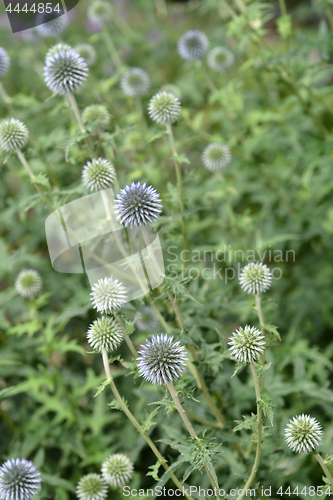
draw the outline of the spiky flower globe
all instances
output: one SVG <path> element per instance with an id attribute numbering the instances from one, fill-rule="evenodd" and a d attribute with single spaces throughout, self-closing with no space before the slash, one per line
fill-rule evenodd
<path id="1" fill-rule="evenodd" d="M 94 158 L 85 165 L 82 172 L 82 181 L 85 187 L 91 191 L 95 191 L 96 192 L 101 190 L 110 188 L 113 184 L 116 177 L 116 172 L 114 168 L 110 162 L 106 159 L 100 158 L 96 159 Z"/>
<path id="2" fill-rule="evenodd" d="M 231 161 L 231 153 L 229 148 L 225 145 L 217 143 L 212 143 L 207 146 L 204 150 L 202 154 L 202 161 L 206 169 L 210 171 L 215 171 L 220 170 L 226 167 Z"/>
<path id="3" fill-rule="evenodd" d="M 152 97 L 149 103 L 148 109 L 148 113 L 151 119 L 157 123 L 171 123 L 175 122 L 178 118 L 180 114 L 181 109 L 181 105 L 179 100 L 173 93 L 161 91 Z"/>
<path id="4" fill-rule="evenodd" d="M 103 313 L 116 313 L 127 300 L 126 291 L 125 287 L 116 279 L 106 277 L 103 279 L 99 279 L 92 287 L 91 297 L 91 301 L 93 306 L 98 312 Z"/>
<path id="5" fill-rule="evenodd" d="M 259 294 L 266 292 L 270 288 L 272 281 L 272 274 L 269 268 L 264 264 L 257 262 L 250 262 L 241 270 L 239 280 L 242 289 L 248 293 Z"/>
<path id="6" fill-rule="evenodd" d="M 220 46 L 216 47 L 209 52 L 207 59 L 207 63 L 209 67 L 213 70 L 218 73 L 222 73 L 232 66 L 235 60 L 234 56 L 231 51 L 224 47 Z"/>
<path id="7" fill-rule="evenodd" d="M 102 500 L 107 497 L 107 486 L 101 475 L 95 473 L 91 473 L 82 477 L 77 485 L 76 489 L 76 493 L 77 497 L 81 500 Z"/>
<path id="8" fill-rule="evenodd" d="M 34 497 L 40 489 L 41 478 L 40 477 L 40 473 L 32 462 L 25 459 L 17 458 L 8 460 L 0 467 L 0 498 L 3 500 L 28 500 Z"/>
<path id="9" fill-rule="evenodd" d="M 8 70 L 10 66 L 10 60 L 9 56 L 7 52 L 4 48 L 0 47 L 0 78 L 4 76 Z"/>
<path id="10" fill-rule="evenodd" d="M 182 95 L 180 90 L 176 85 L 172 84 L 166 84 L 162 86 L 161 91 L 163 91 L 174 94 L 179 100 L 181 99 Z"/>
<path id="11" fill-rule="evenodd" d="M 88 67 L 85 61 L 77 52 L 72 49 L 63 49 L 47 57 L 45 61 L 44 72 L 45 83 L 52 92 L 62 95 L 69 92 L 75 92 L 85 81 L 88 75 Z"/>
<path id="12" fill-rule="evenodd" d="M 62 42 L 58 42 L 60 43 L 57 43 L 50 48 L 46 54 L 45 60 L 49 57 L 62 50 L 72 50 L 72 48 L 69 44 Z"/>
<path id="13" fill-rule="evenodd" d="M 38 13 L 36 17 L 36 28 L 37 32 L 40 36 L 45 38 L 58 36 L 63 33 L 67 26 L 68 22 L 64 15 L 59 15 L 56 11 L 49 13 L 45 11 L 44 12 Z"/>
<path id="14" fill-rule="evenodd" d="M 180 56 L 185 60 L 196 60 L 202 58 L 207 51 L 209 47 L 209 41 L 207 37 L 203 32 L 196 30 L 190 30 L 183 34 L 180 38 L 178 42 L 178 51 Z"/>
<path id="15" fill-rule="evenodd" d="M 133 182 L 130 186 L 128 185 L 121 189 L 116 198 L 114 206 L 114 211 L 117 215 L 117 219 L 126 227 L 132 228 L 153 223 L 155 219 L 157 219 L 161 211 L 162 206 L 160 203 L 159 195 L 152 186 L 146 186 L 146 183 L 141 185 L 140 182 L 135 183 Z"/>
<path id="16" fill-rule="evenodd" d="M 22 296 L 26 298 L 33 298 L 38 295 L 42 287 L 42 281 L 41 277 L 38 272 L 32 269 L 23 269 L 19 274 L 16 279 L 15 283 L 15 287 L 18 293 Z"/>
<path id="17" fill-rule="evenodd" d="M 316 450 L 322 438 L 322 433 L 321 426 L 316 419 L 308 415 L 301 414 L 303 415 L 295 416 L 289 422 L 284 430 L 286 442 L 293 451 L 307 453 Z"/>
<path id="18" fill-rule="evenodd" d="M 153 335 L 151 341 L 146 340 L 146 345 L 141 345 L 142 349 L 139 353 L 140 357 L 137 358 L 138 362 L 139 373 L 149 382 L 159 385 L 167 385 L 168 382 L 173 382 L 177 380 L 185 369 L 187 358 L 185 348 L 181 346 L 179 341 L 174 341 L 172 336 L 162 335 L 158 336 Z"/>
<path id="19" fill-rule="evenodd" d="M 125 94 L 131 97 L 140 97 L 146 94 L 150 87 L 150 80 L 149 76 L 146 71 L 140 68 L 132 68 L 123 74 L 120 84 L 121 88 Z"/>
<path id="20" fill-rule="evenodd" d="M 82 116 L 82 118 L 87 130 L 94 134 L 97 134 L 107 129 L 110 123 L 111 118 L 110 114 L 104 105 L 100 104 L 92 104 L 84 109 Z"/>
<path id="21" fill-rule="evenodd" d="M 135 315 L 135 319 L 137 319 L 136 323 L 135 323 L 138 329 L 142 331 L 150 331 L 156 328 L 157 324 L 158 326 L 159 321 L 156 314 L 154 310 L 151 306 L 146 306 L 143 311 L 137 311 Z"/>
<path id="22" fill-rule="evenodd" d="M 8 118 L 0 122 L 0 148 L 9 153 L 22 148 L 27 143 L 29 134 L 26 126 L 20 121 L 14 118 Z"/>
<path id="23" fill-rule="evenodd" d="M 245 328 L 240 327 L 236 332 L 233 332 L 230 342 L 228 343 L 231 347 L 230 350 L 232 355 L 238 362 L 243 363 L 247 363 L 258 360 L 265 348 L 265 341 L 261 331 L 255 328 L 256 327 L 245 326 Z"/>
<path id="24" fill-rule="evenodd" d="M 86 43 L 82 43 L 75 46 L 74 49 L 86 62 L 88 66 L 88 67 L 92 66 L 95 62 L 97 58 L 97 54 L 94 48 L 91 44 Z"/>
<path id="25" fill-rule="evenodd" d="M 97 352 L 102 352 L 104 348 L 108 353 L 114 350 L 121 344 L 123 337 L 121 329 L 117 321 L 112 317 L 106 316 L 102 316 L 102 317 L 94 321 L 90 326 L 87 333 L 87 337 L 89 345 Z"/>
<path id="26" fill-rule="evenodd" d="M 112 19 L 113 15 L 113 8 L 110 2 L 103 0 L 96 0 L 91 3 L 88 9 L 87 14 L 89 19 L 93 22 L 102 23 L 106 23 Z"/>
<path id="27" fill-rule="evenodd" d="M 123 454 L 113 454 L 106 459 L 103 463 L 101 469 L 102 476 L 105 482 L 112 487 L 117 488 L 122 488 L 131 479 L 133 472 L 133 464 L 127 456 Z"/>

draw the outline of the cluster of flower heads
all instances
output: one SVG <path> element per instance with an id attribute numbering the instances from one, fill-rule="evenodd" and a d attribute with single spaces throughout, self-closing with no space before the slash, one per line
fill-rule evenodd
<path id="1" fill-rule="evenodd" d="M 298 416 L 294 416 L 287 425 L 284 431 L 286 442 L 293 451 L 308 453 L 316 450 L 322 438 L 322 428 L 318 421 L 313 417 L 303 414 Z"/>
<path id="2" fill-rule="evenodd" d="M 98 134 L 102 132 L 107 129 L 110 123 L 111 118 L 110 114 L 104 105 L 100 104 L 92 104 L 84 109 L 82 115 L 82 119 L 85 126 L 88 131 L 94 134 Z"/>
<path id="3" fill-rule="evenodd" d="M 194 60 L 200 59 L 204 56 L 207 51 L 209 47 L 209 41 L 207 37 L 203 32 L 196 30 L 190 30 L 183 34 L 180 38 L 178 42 L 178 51 L 180 56 L 185 60 L 193 61 Z"/>
<path id="4" fill-rule="evenodd" d="M 85 81 L 88 75 L 88 66 L 86 62 L 74 49 L 63 48 L 52 53 L 48 53 L 45 60 L 44 73 L 45 83 L 52 92 L 62 95 L 71 92 L 75 92 Z"/>
<path id="5" fill-rule="evenodd" d="M 202 161 L 206 169 L 210 171 L 215 171 L 220 170 L 226 167 L 231 161 L 231 153 L 229 148 L 225 145 L 218 143 L 212 143 L 207 146 L 204 150 L 202 154 Z"/>
<path id="6" fill-rule="evenodd" d="M 114 168 L 110 162 L 106 159 L 102 158 L 93 158 L 92 161 L 88 161 L 84 167 L 82 173 L 82 181 L 85 187 L 91 191 L 95 191 L 96 192 L 101 190 L 110 188 L 113 184 L 115 180 L 116 176 L 116 172 Z"/>
<path id="7" fill-rule="evenodd" d="M 151 341 L 146 340 L 146 345 L 141 345 L 142 349 L 139 352 L 140 356 L 137 358 L 138 362 L 139 373 L 149 382 L 159 385 L 166 385 L 177 380 L 185 369 L 187 357 L 185 348 L 181 346 L 179 341 L 174 341 L 172 336 L 162 334 L 158 336 L 153 335 Z"/>
<path id="8" fill-rule="evenodd" d="M 137 328 L 141 331 L 150 331 L 155 329 L 159 322 L 159 321 L 156 314 L 154 310 L 151 306 L 147 306 L 141 311 L 137 311 L 135 315 L 136 323 Z"/>
<path id="9" fill-rule="evenodd" d="M 87 43 L 80 43 L 74 47 L 74 49 L 85 61 L 88 67 L 92 66 L 96 61 L 97 57 L 97 55 L 96 51 L 92 45 Z"/>
<path id="10" fill-rule="evenodd" d="M 25 459 L 17 458 L 7 460 L 0 468 L 0 496 L 1 500 L 29 500 L 35 496 L 39 492 L 41 485 L 40 473 L 32 462 Z"/>
<path id="11" fill-rule="evenodd" d="M 264 264 L 257 262 L 251 262 L 242 269 L 240 274 L 239 281 L 242 289 L 248 293 L 259 294 L 266 292 L 270 288 L 272 281 L 272 274 L 269 268 Z"/>
<path id="12" fill-rule="evenodd" d="M 159 195 L 152 186 L 146 186 L 145 182 L 142 186 L 140 182 L 135 183 L 133 182 L 130 186 L 128 185 L 121 189 L 117 196 L 115 201 L 114 210 L 117 215 L 117 219 L 126 227 L 138 227 L 151 224 L 160 214 L 162 206 L 160 203 Z"/>
<path id="13" fill-rule="evenodd" d="M 0 78 L 1 78 L 5 75 L 8 70 L 10 66 L 10 58 L 7 52 L 4 48 L 0 47 Z"/>
<path id="14" fill-rule="evenodd" d="M 25 146 L 28 140 L 29 133 L 27 128 L 24 123 L 17 119 L 13 118 L 5 118 L 0 124 L 0 147 L 6 152 L 10 153 Z"/>
<path id="15" fill-rule="evenodd" d="M 18 293 L 23 297 L 31 299 L 37 296 L 41 290 L 42 286 L 42 279 L 38 272 L 32 269 L 23 269 L 19 274 L 16 279 L 15 283 L 15 287 Z"/>
<path id="16" fill-rule="evenodd" d="M 229 343 L 232 356 L 240 363 L 248 363 L 253 362 L 258 360 L 264 351 L 266 342 L 265 341 L 261 331 L 253 327 L 247 325 L 244 329 L 241 327 L 233 333 Z"/>
<path id="17" fill-rule="evenodd" d="M 101 474 L 93 473 L 87 474 L 81 478 L 76 488 L 76 495 L 81 500 L 102 500 L 107 497 L 108 491 L 108 485 L 114 489 L 121 488 L 131 480 L 134 468 L 130 459 L 124 454 L 117 453 L 109 456 L 103 463 L 101 469 Z"/>
<path id="18" fill-rule="evenodd" d="M 149 76 L 146 71 L 140 68 L 134 68 L 130 69 L 123 74 L 120 84 L 121 88 L 125 94 L 131 97 L 140 97 L 146 94 L 150 87 L 150 80 Z"/>
<path id="19" fill-rule="evenodd" d="M 154 95 L 151 99 L 149 103 L 148 109 L 148 113 L 151 119 L 157 123 L 163 124 L 166 123 L 174 123 L 179 117 L 181 109 L 181 105 L 179 100 L 176 95 L 170 92 L 161 91 Z"/>

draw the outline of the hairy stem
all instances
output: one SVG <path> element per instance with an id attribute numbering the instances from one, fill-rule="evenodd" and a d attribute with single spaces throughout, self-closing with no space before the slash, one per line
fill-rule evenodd
<path id="1" fill-rule="evenodd" d="M 136 359 L 138 355 L 137 351 L 132 342 L 128 334 L 127 333 L 126 329 L 119 314 L 116 314 L 115 316 L 122 330 L 123 336 L 128 347 L 134 359 Z"/>
<path id="2" fill-rule="evenodd" d="M 122 67 L 123 66 L 117 51 L 115 47 L 108 31 L 106 27 L 104 25 L 102 33 L 104 40 L 106 46 L 110 54 L 112 60 L 117 71 L 119 71 Z"/>
<path id="3" fill-rule="evenodd" d="M 264 320 L 261 305 L 261 300 L 260 295 L 261 294 L 257 293 L 255 295 L 256 307 L 259 321 L 262 332 L 264 332 Z M 264 373 L 261 378 L 260 383 L 261 391 L 263 391 L 264 387 Z M 262 367 L 263 366 L 265 365 L 265 350 L 264 350 L 261 356 Z"/>
<path id="4" fill-rule="evenodd" d="M 68 103 L 72 109 L 80 129 L 80 132 L 84 134 L 86 131 L 85 127 L 82 120 L 81 114 L 78 107 L 74 94 L 70 92 L 69 91 L 66 95 Z M 86 143 L 91 157 L 94 157 L 94 154 L 92 145 L 90 137 L 86 137 L 85 140 Z"/>
<path id="5" fill-rule="evenodd" d="M 326 476 L 329 481 L 331 486 L 333 486 L 333 478 L 328 469 L 323 459 L 320 454 L 316 454 L 315 457 L 322 468 Z"/>

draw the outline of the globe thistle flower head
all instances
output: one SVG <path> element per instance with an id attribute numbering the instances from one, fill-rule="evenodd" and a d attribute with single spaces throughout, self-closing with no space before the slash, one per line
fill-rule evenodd
<path id="1" fill-rule="evenodd" d="M 7 52 L 4 48 L 0 47 L 0 78 L 1 78 L 5 75 L 8 70 L 10 66 L 10 58 Z"/>
<path id="2" fill-rule="evenodd" d="M 146 186 L 146 183 L 141 185 L 140 182 L 135 183 L 133 182 L 130 186 L 128 185 L 121 189 L 116 198 L 114 207 L 114 211 L 117 215 L 117 219 L 126 227 L 132 228 L 153 223 L 155 219 L 157 219 L 161 211 L 162 206 L 160 203 L 159 195 L 152 186 Z"/>
<path id="3" fill-rule="evenodd" d="M 240 327 L 240 329 L 233 333 L 230 342 L 228 343 L 231 347 L 230 349 L 232 356 L 236 358 L 237 362 L 242 363 L 247 363 L 258 360 L 265 348 L 265 343 L 264 336 L 262 336 L 262 332 L 254 327 L 246 326 L 244 329 Z"/>
<path id="4" fill-rule="evenodd" d="M 178 118 L 180 114 L 181 109 L 181 105 L 179 100 L 173 93 L 161 91 L 154 95 L 151 99 L 149 103 L 148 109 L 148 113 L 151 119 L 157 123 L 171 123 L 175 122 Z"/>
<path id="5" fill-rule="evenodd" d="M 98 312 L 103 313 L 116 313 L 127 300 L 125 287 L 116 279 L 106 277 L 103 279 L 99 279 L 92 287 L 91 297 L 91 301 L 93 306 Z"/>
<path id="6" fill-rule="evenodd" d="M 112 317 L 106 316 L 102 316 L 102 317 L 94 321 L 90 326 L 87 333 L 87 337 L 89 345 L 97 352 L 101 352 L 105 349 L 107 353 L 114 350 L 121 344 L 123 337 L 121 329 L 117 321 Z"/>
<path id="7" fill-rule="evenodd" d="M 116 172 L 114 168 L 110 162 L 106 159 L 100 158 L 96 159 L 94 158 L 85 165 L 82 172 L 82 181 L 85 187 L 91 191 L 95 191 L 96 192 L 101 190 L 110 188 L 113 184 L 116 177 Z"/>
<path id="8" fill-rule="evenodd" d="M 239 279 L 239 282 L 243 290 L 249 293 L 258 294 L 266 292 L 270 288 L 272 280 L 272 274 L 269 268 L 265 265 L 261 263 L 257 262 L 249 262 L 241 271 Z"/>
<path id="9" fill-rule="evenodd" d="M 117 488 L 121 488 L 127 483 L 128 483 L 132 476 L 134 467 L 131 461 L 126 455 L 122 454 L 113 454 L 106 459 L 103 463 L 101 469 L 102 476 L 105 482 L 112 487 Z"/>
<path id="10" fill-rule="evenodd" d="M 68 22 L 64 15 L 59 15 L 56 11 L 49 13 L 45 11 L 44 12 L 38 13 L 36 19 L 36 30 L 39 35 L 44 38 L 53 37 L 58 36 L 63 33 L 67 26 Z"/>
<path id="11" fill-rule="evenodd" d="M 113 15 L 113 8 L 110 2 L 103 0 L 96 0 L 91 3 L 88 9 L 87 14 L 89 19 L 93 22 L 102 23 L 102 24 L 106 23 L 112 19 Z"/>
<path id="12" fill-rule="evenodd" d="M 153 335 L 151 341 L 146 340 L 146 345 L 141 345 L 142 349 L 139 353 L 140 357 L 137 358 L 138 362 L 139 372 L 148 382 L 159 385 L 167 385 L 168 382 L 176 381 L 185 369 L 186 361 L 187 360 L 185 348 L 181 346 L 179 341 L 175 342 L 172 336 L 162 335 L 158 336 Z"/>
<path id="13" fill-rule="evenodd" d="M 216 47 L 210 51 L 208 55 L 207 62 L 208 66 L 213 70 L 218 73 L 222 73 L 232 66 L 235 60 L 234 56 L 231 51 L 224 47 L 220 46 L 221 47 Z"/>
<path id="14" fill-rule="evenodd" d="M 0 122 L 0 147 L 6 152 L 10 153 L 25 146 L 28 140 L 29 133 L 27 127 L 20 121 L 14 118 L 8 118 Z"/>
<path id="15" fill-rule="evenodd" d="M 303 415 L 295 416 L 290 420 L 285 429 L 285 436 L 286 442 L 291 449 L 296 452 L 302 452 L 307 453 L 316 450 L 322 438 L 322 433 L 321 426 L 317 420 L 311 416 L 302 414 Z"/>
<path id="16" fill-rule="evenodd" d="M 206 35 L 200 31 L 196 30 L 190 30 L 183 34 L 180 38 L 178 42 L 178 52 L 181 57 L 185 60 L 190 60 L 188 61 L 196 60 L 202 58 L 207 51 L 209 47 L 209 41 Z"/>
<path id="17" fill-rule="evenodd" d="M 91 44 L 86 43 L 82 43 L 75 46 L 74 49 L 85 61 L 88 67 L 92 66 L 95 62 L 97 58 L 97 54 L 94 48 Z"/>
<path id="18" fill-rule="evenodd" d="M 210 171 L 215 171 L 220 170 L 226 167 L 231 161 L 231 153 L 229 148 L 225 145 L 218 143 L 212 143 L 207 146 L 204 150 L 202 154 L 202 161 L 206 169 Z"/>
<path id="19" fill-rule="evenodd" d="M 19 274 L 16 279 L 15 283 L 15 287 L 18 293 L 22 296 L 26 298 L 33 298 L 38 295 L 42 287 L 42 280 L 38 272 L 32 269 L 23 269 Z"/>
<path id="20" fill-rule="evenodd" d="M 25 459 L 17 458 L 8 460 L 0 467 L 0 498 L 3 500 L 28 500 L 34 497 L 40 489 L 40 485 L 41 481 L 40 474 L 36 467 L 32 462 Z"/>
<path id="21" fill-rule="evenodd" d="M 77 52 L 72 49 L 63 49 L 47 57 L 45 61 L 44 72 L 45 83 L 52 92 L 63 95 L 69 92 L 75 92 L 85 81 L 88 75 L 88 67 L 85 61 Z"/>
<path id="22" fill-rule="evenodd" d="M 176 85 L 172 84 L 166 84 L 162 86 L 161 91 L 163 91 L 174 94 L 179 100 L 181 99 L 182 95 L 180 90 Z"/>
<path id="23" fill-rule="evenodd" d="M 111 118 L 110 114 L 104 105 L 100 104 L 94 104 L 85 108 L 82 115 L 82 118 L 87 130 L 93 134 L 97 134 L 107 129 L 110 123 Z"/>
<path id="24" fill-rule="evenodd" d="M 45 60 L 49 57 L 62 50 L 72 50 L 72 48 L 69 44 L 62 42 L 58 42 L 60 43 L 57 43 L 50 48 L 46 54 Z"/>
<path id="25" fill-rule="evenodd" d="M 150 80 L 149 76 L 146 71 L 140 68 L 132 68 L 123 74 L 120 84 L 121 88 L 125 94 L 131 97 L 140 97 L 146 94 L 150 87 Z"/>
<path id="26" fill-rule="evenodd" d="M 101 475 L 95 473 L 91 473 L 82 477 L 77 485 L 76 489 L 76 493 L 77 497 L 81 500 L 102 500 L 107 497 L 107 486 Z"/>
<path id="27" fill-rule="evenodd" d="M 137 319 L 136 324 L 137 328 L 141 331 L 149 331 L 154 330 L 157 326 L 159 322 L 159 321 L 156 314 L 154 310 L 151 306 L 146 306 L 143 311 L 137 311 L 135 315 L 135 319 Z"/>

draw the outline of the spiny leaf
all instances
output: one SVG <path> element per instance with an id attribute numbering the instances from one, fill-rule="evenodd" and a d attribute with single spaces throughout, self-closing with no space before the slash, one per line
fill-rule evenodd
<path id="1" fill-rule="evenodd" d="M 237 426 L 233 428 L 233 432 L 235 432 L 239 431 L 243 429 L 248 430 L 255 426 L 257 423 L 257 415 L 253 413 L 251 413 L 251 417 L 243 415 L 244 421 L 239 420 L 235 420 L 235 421 L 238 425 Z"/>
<path id="2" fill-rule="evenodd" d="M 151 471 L 147 473 L 147 476 L 152 476 L 155 480 L 156 481 L 161 481 L 161 480 L 158 476 L 159 467 L 161 466 L 161 462 L 159 460 L 153 465 L 148 467 L 149 469 L 153 469 Z"/>
<path id="3" fill-rule="evenodd" d="M 274 411 L 275 405 L 272 404 L 272 399 L 264 395 L 263 395 L 259 401 L 258 400 L 258 405 L 261 410 L 262 410 L 264 414 L 269 420 L 272 426 L 273 426 L 274 415 Z"/>

